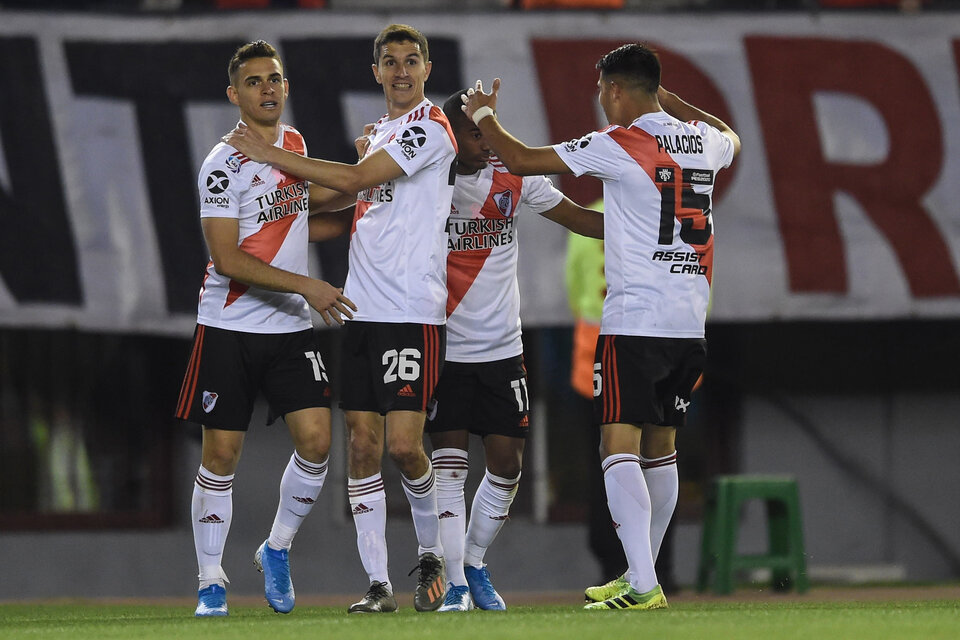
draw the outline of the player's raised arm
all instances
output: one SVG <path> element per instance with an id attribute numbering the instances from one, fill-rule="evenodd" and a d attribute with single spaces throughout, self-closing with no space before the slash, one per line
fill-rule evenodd
<path id="1" fill-rule="evenodd" d="M 355 194 L 360 191 L 400 177 L 405 173 L 390 155 L 381 149 L 368 156 L 355 165 L 306 157 L 282 149 L 271 144 L 255 131 L 241 124 L 222 139 L 225 142 L 256 162 L 266 163 L 319 185 L 346 194 Z"/>
<path id="2" fill-rule="evenodd" d="M 495 78 L 489 94 L 483 92 L 482 82 L 478 80 L 474 88 L 469 89 L 462 98 L 464 102 L 463 110 L 478 126 L 487 142 L 495 153 L 512 174 L 521 176 L 536 175 L 565 174 L 572 172 L 551 147 L 530 147 L 516 138 L 503 128 L 497 119 L 495 111 L 499 88 L 501 83 L 500 78 Z"/>
<path id="3" fill-rule="evenodd" d="M 739 136 L 724 122 L 718 118 L 686 102 L 673 93 L 660 86 L 657 92 L 657 97 L 661 106 L 666 113 L 680 120 L 686 121 L 699 120 L 704 122 L 719 130 L 722 134 L 730 138 L 734 146 L 734 158 L 740 153 L 741 143 Z"/>

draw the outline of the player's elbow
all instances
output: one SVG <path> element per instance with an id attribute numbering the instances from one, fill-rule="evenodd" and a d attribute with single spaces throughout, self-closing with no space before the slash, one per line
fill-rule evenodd
<path id="1" fill-rule="evenodd" d="M 238 268 L 239 262 L 237 254 L 238 248 L 236 251 L 230 250 L 223 250 L 211 249 L 211 258 L 215 271 L 221 275 L 230 278 L 234 277 Z"/>

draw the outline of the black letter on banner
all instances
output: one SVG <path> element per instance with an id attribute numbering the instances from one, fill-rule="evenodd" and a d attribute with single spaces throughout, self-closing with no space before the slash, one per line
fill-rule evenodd
<path id="1" fill-rule="evenodd" d="M 64 43 L 74 90 L 77 95 L 100 96 L 129 100 L 135 104 L 146 183 L 163 266 L 168 311 L 185 313 L 195 311 L 199 286 L 208 257 L 199 223 L 197 177 L 192 166 L 184 109 L 186 102 L 205 102 L 228 103 L 225 94 L 227 63 L 241 41 L 196 42 L 77 42 Z"/>
<path id="2" fill-rule="evenodd" d="M 341 103 L 343 93 L 364 91 L 382 96 L 382 90 L 369 70 L 372 59 L 373 37 L 290 40 L 282 40 L 282 52 L 285 62 L 294 75 L 290 96 L 296 119 L 297 129 L 304 135 L 310 156 L 350 163 L 356 162 L 357 158 L 353 140 L 362 131 L 347 131 Z M 446 97 L 465 86 L 461 79 L 459 42 L 449 38 L 430 38 L 431 59 L 444 61 L 433 67 L 426 89 L 431 96 L 439 97 L 438 107 Z M 348 235 L 317 245 L 324 279 L 341 287 L 346 275 Z M 335 60 L 336 64 L 317 64 L 318 60 Z"/>
<path id="3" fill-rule="evenodd" d="M 56 146 L 54 142 L 47 98 L 35 40 L 31 38 L 0 38 L 0 75 L 10 87 L 16 87 L 16 98 L 0 101 L 0 137 L 10 181 L 8 193 L 0 186 L 0 219 L 4 228 L 0 235 L 0 275 L 14 298 L 21 302 L 53 302 L 79 305 L 82 300 L 76 253 L 70 221 L 67 213 Z"/>

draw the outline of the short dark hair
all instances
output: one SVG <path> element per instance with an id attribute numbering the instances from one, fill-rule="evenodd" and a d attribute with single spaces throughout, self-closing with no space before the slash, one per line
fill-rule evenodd
<path id="1" fill-rule="evenodd" d="M 633 43 L 620 46 L 606 54 L 597 62 L 596 67 L 605 79 L 610 79 L 614 75 L 623 83 L 632 86 L 650 94 L 656 93 L 660 85 L 661 73 L 661 67 L 659 59 L 655 51 L 642 44 Z"/>
<path id="2" fill-rule="evenodd" d="M 463 89 L 456 92 L 446 99 L 442 107 L 444 113 L 453 128 L 457 128 L 471 122 L 462 108 L 463 102 L 461 96 L 466 95 L 467 89 Z"/>
<path id="3" fill-rule="evenodd" d="M 243 45 L 238 48 L 230 59 L 228 66 L 228 75 L 232 86 L 234 83 L 234 77 L 241 65 L 247 61 L 254 58 L 272 58 L 277 60 L 283 70 L 284 65 L 275 47 L 263 40 L 258 40 Z"/>
<path id="4" fill-rule="evenodd" d="M 419 31 L 411 26 L 403 24 L 391 24 L 384 28 L 375 39 L 373 51 L 374 62 L 378 63 L 382 47 L 386 44 L 392 42 L 413 42 L 419 45 L 419 48 L 425 62 L 429 61 L 429 51 L 427 38 Z"/>

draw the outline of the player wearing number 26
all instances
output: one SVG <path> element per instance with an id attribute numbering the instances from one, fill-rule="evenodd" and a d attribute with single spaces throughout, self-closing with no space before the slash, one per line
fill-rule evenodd
<path id="1" fill-rule="evenodd" d="M 728 166 L 741 149 L 739 137 L 727 124 L 687 103 L 660 86 L 660 62 L 654 51 L 641 44 L 627 44 L 608 53 L 597 63 L 599 102 L 610 126 L 569 142 L 547 147 L 530 148 L 502 129 L 494 113 L 501 81 L 495 79 L 490 94 L 483 92 L 481 83 L 465 98 L 464 111 L 476 122 L 485 139 L 511 173 L 592 175 L 604 182 L 604 237 L 607 289 L 594 368 L 594 410 L 601 432 L 601 455 L 608 505 L 628 562 L 628 572 L 602 587 L 587 589 L 588 610 L 651 609 L 666 607 L 653 565 L 676 503 L 678 490 L 675 443 L 676 428 L 684 424 L 692 390 L 706 358 L 704 327 L 713 267 L 712 194 L 717 171 Z"/>

